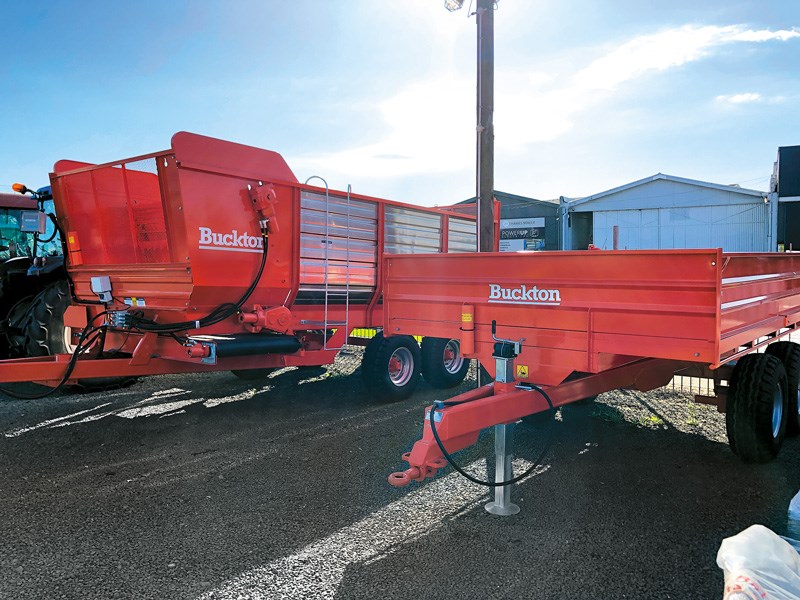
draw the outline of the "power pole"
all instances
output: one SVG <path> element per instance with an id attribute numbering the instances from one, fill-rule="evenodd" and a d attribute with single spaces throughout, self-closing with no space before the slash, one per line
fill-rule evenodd
<path id="1" fill-rule="evenodd" d="M 479 252 L 490 252 L 495 250 L 493 201 L 494 183 L 494 138 L 493 115 L 494 91 L 494 0 L 477 0 L 477 150 L 477 191 L 478 247 Z"/>

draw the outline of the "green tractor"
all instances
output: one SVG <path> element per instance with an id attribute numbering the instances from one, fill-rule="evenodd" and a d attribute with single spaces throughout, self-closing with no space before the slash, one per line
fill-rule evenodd
<path id="1" fill-rule="evenodd" d="M 0 193 L 0 359 L 39 356 L 68 351 L 71 345 L 71 331 L 63 325 L 63 313 L 70 301 L 70 295 L 61 238 L 54 215 L 54 208 L 50 186 L 33 191 L 20 184 L 14 184 L 13 188 L 18 194 Z"/>

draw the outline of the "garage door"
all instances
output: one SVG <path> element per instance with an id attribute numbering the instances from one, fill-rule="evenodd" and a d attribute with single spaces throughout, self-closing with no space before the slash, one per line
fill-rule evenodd
<path id="1" fill-rule="evenodd" d="M 593 243 L 603 249 L 612 249 L 614 225 L 618 226 L 618 249 L 718 248 L 731 252 L 768 251 L 767 233 L 768 229 L 768 205 L 762 202 L 750 204 L 648 209 L 634 209 L 614 211 L 595 211 L 593 223 Z"/>

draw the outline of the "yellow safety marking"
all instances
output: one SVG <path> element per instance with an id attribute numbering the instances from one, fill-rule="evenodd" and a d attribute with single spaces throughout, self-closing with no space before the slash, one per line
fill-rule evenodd
<path id="1" fill-rule="evenodd" d="M 473 320 L 473 314 L 471 313 L 462 313 L 461 318 L 463 323 L 464 322 L 472 322 Z"/>
<path id="2" fill-rule="evenodd" d="M 350 336 L 353 337 L 364 338 L 368 339 L 373 337 L 378 331 L 374 329 L 362 328 L 356 328 L 351 332 Z"/>
<path id="3" fill-rule="evenodd" d="M 527 365 L 516 365 L 516 377 L 519 378 L 527 378 L 529 375 L 529 369 Z"/>
<path id="4" fill-rule="evenodd" d="M 370 339 L 377 334 L 377 329 L 363 328 L 356 328 L 351 331 L 350 337 L 366 339 Z M 422 340 L 422 336 L 413 336 L 415 340 L 420 344 Z"/>

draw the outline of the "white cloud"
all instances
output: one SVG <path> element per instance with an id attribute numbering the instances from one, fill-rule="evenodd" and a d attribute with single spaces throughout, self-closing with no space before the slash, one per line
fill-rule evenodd
<path id="1" fill-rule="evenodd" d="M 760 93 L 739 93 L 741 94 L 725 95 L 720 95 L 716 97 L 716 100 L 720 102 L 732 104 L 740 104 L 760 102 L 763 98 Z"/>
<path id="2" fill-rule="evenodd" d="M 388 128 L 388 136 L 375 143 L 340 152 L 318 159 L 329 168 L 342 172 L 355 171 L 377 177 L 392 176 L 399 173 L 449 171 L 460 167 L 465 156 L 470 156 L 474 146 L 474 132 L 464 125 L 474 120 L 474 84 L 466 80 L 449 78 L 436 81 L 412 84 L 394 96 L 379 103 L 378 108 Z"/>
<path id="3" fill-rule="evenodd" d="M 759 43 L 771 41 L 786 41 L 800 36 L 799 30 L 751 30 L 739 25 L 725 26 L 703 26 L 688 25 L 636 37 L 613 48 L 567 77 L 544 73 L 497 71 L 496 80 L 495 120 L 498 152 L 518 152 L 532 143 L 556 139 L 571 129 L 573 118 L 589 108 L 608 99 L 621 85 L 647 75 L 682 66 L 706 57 L 718 47 L 733 43 Z M 448 172 L 472 168 L 474 161 L 475 133 L 475 84 L 472 78 L 448 77 L 433 81 L 415 82 L 377 105 L 389 131 L 383 139 L 371 144 L 345 150 L 325 156 L 309 157 L 295 161 L 302 168 L 332 170 L 358 177 L 396 177 L 422 173 Z M 717 97 L 720 102 L 739 104 L 764 100 L 756 92 Z"/>
<path id="4" fill-rule="evenodd" d="M 781 30 L 773 32 L 768 30 L 744 30 L 736 25 L 728 28 L 722 28 L 732 30 L 728 37 L 729 41 L 757 42 L 774 41 L 786 41 L 793 38 L 800 37 L 800 31 L 794 28 L 790 30 Z"/>
<path id="5" fill-rule="evenodd" d="M 706 56 L 714 47 L 735 42 L 749 42 L 784 41 L 800 36 L 800 31 L 790 30 L 771 31 L 767 30 L 747 30 L 740 26 L 687 26 L 665 30 L 655 34 L 639 36 L 613 50 L 577 73 L 573 80 L 576 87 L 591 90 L 611 90 L 620 84 L 651 71 L 659 71 L 683 65 Z"/>
<path id="6" fill-rule="evenodd" d="M 720 95 L 715 98 L 717 102 L 725 104 L 735 105 L 761 103 L 772 104 L 781 104 L 786 102 L 787 98 L 781 95 L 771 96 L 765 96 L 759 93 L 753 92 L 742 93 L 726 95 Z"/>

